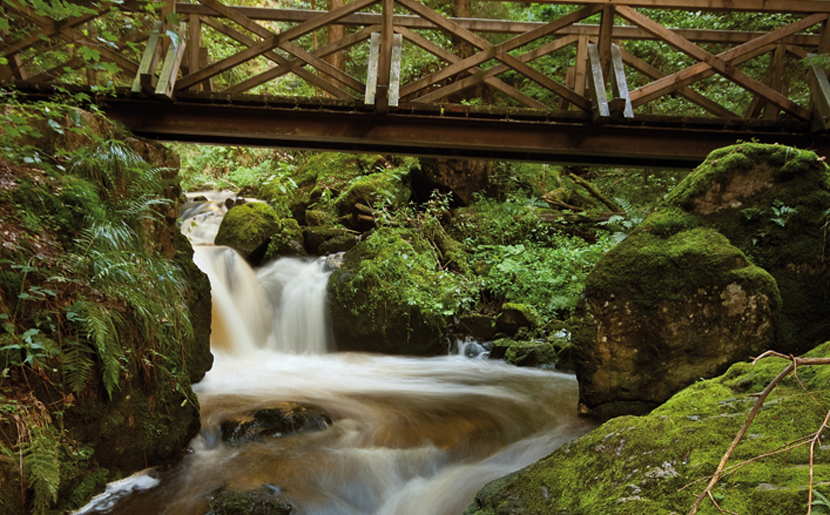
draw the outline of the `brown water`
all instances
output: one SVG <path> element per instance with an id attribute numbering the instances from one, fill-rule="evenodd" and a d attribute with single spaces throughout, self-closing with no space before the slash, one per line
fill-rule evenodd
<path id="1" fill-rule="evenodd" d="M 195 388 L 202 410 L 202 433 L 191 443 L 192 451 L 175 468 L 137 475 L 121 484 L 122 493 L 102 497 L 79 513 L 202 515 L 207 512 L 211 496 L 219 489 L 243 491 L 266 487 L 279 492 L 299 515 L 358 514 L 421 515 L 456 515 L 462 513 L 482 485 L 540 459 L 567 441 L 590 430 L 589 422 L 576 417 L 577 385 L 573 376 L 550 371 L 513 367 L 497 361 L 465 357 L 463 351 L 437 358 L 413 358 L 329 352 L 324 310 L 326 270 L 324 264 L 285 259 L 254 272 L 230 250 L 213 247 L 197 248 L 196 263 L 210 275 L 214 294 L 214 321 L 212 347 L 216 357 L 214 367 Z M 272 406 L 284 400 L 316 405 L 330 415 L 333 425 L 324 431 L 271 438 L 234 447 L 220 440 L 218 426 L 223 420 Z"/>

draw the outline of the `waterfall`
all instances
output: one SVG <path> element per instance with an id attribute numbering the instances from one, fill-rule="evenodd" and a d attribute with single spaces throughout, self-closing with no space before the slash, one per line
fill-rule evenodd
<path id="1" fill-rule="evenodd" d="M 147 472 L 76 513 L 124 515 L 206 515 L 214 498 L 222 492 L 263 492 L 276 495 L 293 507 L 293 515 L 460 515 L 484 484 L 533 463 L 569 440 L 590 430 L 592 423 L 576 416 L 578 389 L 573 375 L 529 368 L 518 368 L 487 358 L 485 350 L 473 342 L 459 342 L 457 353 L 443 357 L 421 358 L 334 352 L 330 347 L 325 318 L 327 267 L 321 260 L 282 259 L 254 270 L 235 252 L 228 248 L 196 245 L 194 260 L 210 278 L 213 299 L 212 350 L 215 356 L 214 366 L 194 388 L 201 409 L 202 431 L 191 443 L 191 451 L 173 468 Z M 288 402 L 325 413 L 326 422 L 313 431 L 285 434 L 278 432 L 238 444 L 229 439 L 223 425 L 231 420 L 247 422 Z"/>

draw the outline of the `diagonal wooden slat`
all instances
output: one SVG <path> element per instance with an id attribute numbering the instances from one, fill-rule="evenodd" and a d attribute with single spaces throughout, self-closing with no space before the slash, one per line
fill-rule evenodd
<path id="1" fill-rule="evenodd" d="M 790 100 L 785 96 L 742 72 L 726 61 L 710 53 L 686 39 L 681 37 L 631 8 L 627 6 L 618 6 L 617 11 L 621 16 L 644 29 L 651 32 L 679 50 L 703 62 L 731 81 L 758 95 L 762 96 L 770 102 L 795 115 L 805 120 L 809 120 L 811 116 L 810 112 Z M 827 14 L 815 14 L 801 20 L 802 24 L 812 21 L 811 26 L 827 18 Z"/>
<path id="2" fill-rule="evenodd" d="M 687 87 L 683 86 L 676 89 L 675 92 L 690 101 L 698 105 L 709 112 L 717 116 L 725 118 L 740 118 L 740 116 L 701 94 Z M 633 68 L 652 79 L 660 79 L 668 76 L 664 72 L 631 54 L 621 47 L 620 51 L 623 61 Z"/>
<path id="3" fill-rule="evenodd" d="M 538 38 L 549 34 L 598 12 L 602 8 L 598 6 L 589 6 L 553 21 L 544 26 L 524 34 L 515 37 L 496 46 L 491 46 L 484 40 L 480 41 L 484 49 L 470 57 L 448 66 L 439 71 L 429 75 L 406 86 L 401 91 L 401 96 L 405 97 L 416 93 L 434 84 L 494 58 L 497 53 L 505 54 L 510 51 Z M 406 2 L 411 5 L 413 0 L 399 0 L 399 2 Z M 416 3 L 418 10 L 423 10 L 422 6 Z"/>
<path id="4" fill-rule="evenodd" d="M 498 73 L 502 73 L 510 68 L 501 64 L 502 70 L 492 73 L 492 68 L 486 72 L 476 67 L 471 68 L 466 71 L 472 76 L 458 81 L 451 85 L 443 87 L 430 94 L 418 98 L 417 102 L 434 102 L 467 88 L 483 82 L 523 104 L 531 108 L 548 109 L 548 107 L 500 80 L 495 77 Z M 396 27 L 396 31 L 423 49 L 452 64 L 461 60 L 461 58 L 412 31 L 403 27 Z M 572 43 L 576 38 L 572 36 L 567 38 L 563 38 L 556 41 L 563 46 Z"/>
<path id="5" fill-rule="evenodd" d="M 299 60 L 290 60 L 274 52 L 263 53 L 264 57 L 277 64 L 277 67 L 265 72 L 260 75 L 272 74 L 273 76 L 255 82 L 256 76 L 224 90 L 229 93 L 246 91 L 266 81 L 291 72 L 313 85 L 331 93 L 335 98 L 354 99 L 354 96 L 302 67 L 307 63 Z M 257 43 L 252 38 L 222 23 L 218 19 L 211 17 L 202 17 L 202 23 L 213 28 L 223 34 L 247 46 Z"/>
<path id="6" fill-rule="evenodd" d="M 252 20 L 214 0 L 200 0 L 200 2 L 265 39 L 240 52 L 208 66 L 195 73 L 182 78 L 177 85 L 177 89 L 184 89 L 265 53 L 277 47 L 283 48 L 295 55 L 300 54 L 309 59 L 312 64 L 322 69 L 335 68 L 321 60 L 317 59 L 290 43 L 290 40 L 302 36 L 338 19 L 376 2 L 378 0 L 356 0 L 339 8 L 335 9 L 294 27 L 280 34 L 276 34 L 256 23 Z M 360 83 L 344 73 L 333 72 L 333 76 L 345 83 Z M 362 87 L 357 87 L 357 91 L 362 91 Z"/>

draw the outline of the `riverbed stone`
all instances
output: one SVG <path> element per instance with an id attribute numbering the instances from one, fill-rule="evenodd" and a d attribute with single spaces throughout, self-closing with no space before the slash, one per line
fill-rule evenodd
<path id="1" fill-rule="evenodd" d="M 213 495 L 207 515 L 290 515 L 294 508 L 281 498 L 277 486 L 265 485 L 260 488 L 244 492 L 221 490 Z"/>
<path id="2" fill-rule="evenodd" d="M 701 378 L 713 377 L 725 371 L 729 365 L 774 347 L 778 341 L 778 319 L 781 302 L 775 280 L 765 270 L 751 264 L 743 253 L 715 230 L 699 227 L 664 236 L 645 230 L 637 232 L 609 252 L 588 276 L 585 289 L 574 317 L 575 370 L 580 384 L 580 409 L 582 413 L 605 418 L 627 413 L 644 413 L 664 402 L 682 388 Z"/>
<path id="3" fill-rule="evenodd" d="M 282 402 L 275 406 L 258 410 L 252 413 L 239 415 L 228 418 L 219 425 L 222 439 L 230 445 L 235 446 L 269 437 L 277 437 L 286 436 L 298 433 L 310 432 L 323 430 L 331 426 L 332 420 L 321 408 L 294 402 Z"/>

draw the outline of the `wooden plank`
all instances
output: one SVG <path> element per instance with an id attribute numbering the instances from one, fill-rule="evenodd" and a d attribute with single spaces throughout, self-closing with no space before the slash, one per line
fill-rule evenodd
<path id="1" fill-rule="evenodd" d="M 586 36 L 580 36 L 578 42 L 577 51 L 575 57 L 575 91 L 583 95 L 587 94 L 588 88 L 587 84 L 588 76 L 588 63 L 589 59 L 588 52 L 589 38 Z"/>
<path id="2" fill-rule="evenodd" d="M 569 66 L 566 71 L 565 80 L 565 84 L 568 88 L 576 91 L 575 82 L 575 69 L 573 66 Z M 561 98 L 559 105 L 560 110 L 567 110 L 570 104 L 565 98 Z"/>
<path id="3" fill-rule="evenodd" d="M 680 95 L 703 108 L 714 115 L 724 118 L 740 118 L 740 116 L 691 89 L 684 86 L 676 88 L 675 92 Z M 621 47 L 620 51 L 623 61 L 647 76 L 652 79 L 662 79 L 668 75 L 655 67 L 631 54 Z M 632 102 L 632 108 L 635 103 Z"/>
<path id="4" fill-rule="evenodd" d="M 809 111 L 799 106 L 782 95 L 742 72 L 724 60 L 706 51 L 672 32 L 627 6 L 619 6 L 618 11 L 620 15 L 643 28 L 652 32 L 674 47 L 698 59 L 714 69 L 723 76 L 748 90 L 763 97 L 787 111 L 803 119 L 810 119 Z M 805 18 L 800 21 L 789 26 L 812 22 L 809 27 L 827 18 L 825 14 L 816 14 Z M 745 44 L 751 46 L 758 45 L 756 41 Z"/>
<path id="5" fill-rule="evenodd" d="M 432 85 L 480 64 L 495 57 L 497 51 L 505 53 L 513 49 L 523 46 L 529 42 L 556 31 L 561 28 L 598 12 L 600 8 L 596 6 L 589 6 L 580 10 L 553 21 L 538 29 L 513 38 L 494 47 L 490 46 L 488 42 L 482 43 L 489 46 L 476 54 L 444 68 L 410 84 L 403 87 L 401 93 L 402 97 L 408 96 Z M 412 0 L 402 0 L 410 3 Z"/>
<path id="6" fill-rule="evenodd" d="M 518 22 L 514 21 L 451 17 L 447 18 L 468 30 L 478 33 L 520 34 L 545 25 L 546 22 Z M 321 14 L 324 11 L 293 9 L 286 9 L 235 6 L 231 7 L 253 20 L 260 20 L 301 23 Z M 679 35 L 694 42 L 702 42 L 732 44 L 741 44 L 766 33 L 763 32 L 711 30 L 703 29 L 672 29 Z M 337 21 L 342 25 L 363 26 L 381 23 L 381 14 L 364 12 L 351 14 Z M 633 26 L 613 26 L 612 39 L 642 39 L 653 40 L 657 39 L 650 33 Z M 405 15 L 394 15 L 393 22 L 395 27 L 404 27 L 412 29 L 435 29 L 435 25 L 419 16 Z M 555 31 L 559 35 L 585 35 L 599 37 L 599 25 L 574 24 Z M 177 3 L 177 12 L 195 14 L 205 16 L 222 16 L 207 7 L 199 4 Z M 789 35 L 785 43 L 814 47 L 818 45 L 819 35 Z"/>
<path id="7" fill-rule="evenodd" d="M 592 101 L 591 106 L 594 121 L 610 118 L 610 112 L 605 89 L 605 82 L 602 71 L 602 64 L 600 60 L 599 51 L 596 44 L 590 43 L 588 46 L 588 52 L 590 72 L 588 76 L 590 88 L 590 93 Z"/>
<path id="8" fill-rule="evenodd" d="M 186 46 L 185 34 L 186 28 L 182 23 L 177 33 L 179 37 L 178 45 L 170 44 L 164 60 L 155 92 L 156 96 L 163 97 L 172 100 L 176 81 L 182 60 L 185 54 Z"/>
<path id="9" fill-rule="evenodd" d="M 380 56 L 380 42 L 381 36 L 379 32 L 371 34 L 370 43 L 370 49 L 367 73 L 366 85 L 364 99 L 364 103 L 369 106 L 374 105 L 377 86 L 378 67 Z"/>
<path id="10" fill-rule="evenodd" d="M 210 57 L 207 48 L 203 47 L 199 49 L 199 69 L 207 67 L 210 63 Z M 201 85 L 205 91 L 213 91 L 212 80 L 208 79 L 202 82 Z"/>
<path id="11" fill-rule="evenodd" d="M 132 85 L 132 91 L 136 93 L 142 92 L 147 93 L 152 92 L 144 87 L 151 85 L 154 92 L 156 84 L 151 84 L 151 80 L 147 77 L 153 77 L 157 66 L 160 50 L 159 45 L 160 33 L 162 26 L 162 22 L 158 20 L 153 24 L 148 41 Z"/>
<path id="12" fill-rule="evenodd" d="M 529 2 L 547 4 L 594 5 L 610 3 L 618 6 L 624 4 L 631 7 L 643 7 L 659 9 L 730 11 L 742 11 L 780 13 L 830 13 L 830 4 L 823 0 L 518 0 L 522 2 Z"/>
<path id="13" fill-rule="evenodd" d="M 613 44 L 611 48 L 611 85 L 614 96 L 614 100 L 621 99 L 623 103 L 623 107 L 620 113 L 626 118 L 634 118 L 633 108 L 632 106 L 623 63 L 619 45 Z"/>
<path id="14" fill-rule="evenodd" d="M 394 32 L 393 27 L 394 0 L 382 0 L 382 19 L 379 46 L 379 53 L 378 72 L 376 92 L 374 106 L 376 113 L 386 114 L 389 109 L 389 89 L 391 68 L 392 50 Z"/>
<path id="15" fill-rule="evenodd" d="M 541 109 L 548 109 L 548 107 L 496 78 L 494 76 L 510 68 L 505 65 L 500 65 L 485 72 L 475 66 L 466 71 L 471 77 L 466 78 L 415 99 L 416 102 L 436 102 L 452 94 L 482 82 L 516 100 L 520 103 L 532 108 Z M 422 48 L 449 63 L 459 62 L 461 58 L 412 31 L 403 27 L 396 27 L 396 31 L 406 38 Z M 568 37 L 556 41 L 563 46 L 571 43 L 574 37 Z M 543 51 L 546 49 L 541 47 L 535 51 Z"/>
<path id="16" fill-rule="evenodd" d="M 315 86 L 327 91 L 337 98 L 354 99 L 355 97 L 313 73 L 302 68 L 306 63 L 297 59 L 289 60 L 274 52 L 267 52 L 262 55 L 273 62 L 278 63 L 277 67 L 223 90 L 228 93 L 234 93 L 246 91 L 263 83 L 291 72 Z M 203 18 L 202 22 L 223 34 L 247 46 L 257 44 L 252 38 L 220 22 L 214 18 Z M 314 54 L 324 56 L 323 49 L 318 49 Z M 367 28 L 360 32 L 365 40 Z M 329 53 L 343 48 L 330 49 L 325 47 Z M 353 36 L 350 36 L 341 41 L 349 40 Z"/>
<path id="17" fill-rule="evenodd" d="M 808 68 L 808 81 L 811 93 L 811 99 L 816 108 L 817 114 L 815 121 L 821 130 L 826 130 L 830 129 L 830 84 L 824 70 L 819 66 L 814 64 Z"/>
<path id="18" fill-rule="evenodd" d="M 397 107 L 399 103 L 400 97 L 401 66 L 402 48 L 402 41 L 403 39 L 401 34 L 393 34 L 393 40 L 390 75 L 389 94 L 389 105 L 392 107 Z"/>

